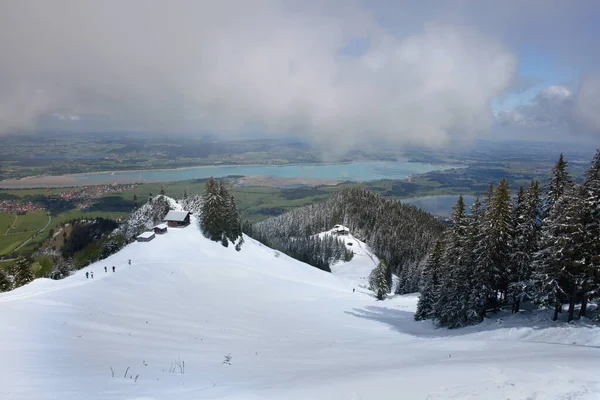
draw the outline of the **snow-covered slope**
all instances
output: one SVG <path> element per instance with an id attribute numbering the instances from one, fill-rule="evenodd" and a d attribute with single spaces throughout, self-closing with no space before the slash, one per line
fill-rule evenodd
<path id="1" fill-rule="evenodd" d="M 0 295 L 0 399 L 8 399 L 306 399 L 378 399 L 385 397 L 412 399 L 482 398 L 489 399 L 597 399 L 600 395 L 600 348 L 600 330 L 594 327 L 550 323 L 544 316 L 487 322 L 477 327 L 452 331 L 434 329 L 430 323 L 412 321 L 417 296 L 411 295 L 378 302 L 364 290 L 351 291 L 361 283 L 351 280 L 373 266 L 357 252 L 355 263 L 340 267 L 331 275 L 279 254 L 247 237 L 241 253 L 204 239 L 194 224 L 184 229 L 174 229 L 148 243 L 133 243 L 113 256 L 60 281 L 38 280 L 17 290 Z M 86 279 L 85 273 L 94 271 L 94 279 Z"/>
<path id="2" fill-rule="evenodd" d="M 333 235 L 343 240 L 347 248 L 353 251 L 354 255 L 351 261 L 347 262 L 339 261 L 331 266 L 332 273 L 343 278 L 348 282 L 353 282 L 361 287 L 362 291 L 368 287 L 368 277 L 373 268 L 377 266 L 379 259 L 373 254 L 365 243 L 357 239 L 350 233 L 343 235 L 336 235 L 335 232 L 339 229 L 348 229 L 342 226 L 338 226 L 339 228 L 335 227 L 328 231 L 320 233 L 318 236 L 323 237 L 327 235 Z"/>

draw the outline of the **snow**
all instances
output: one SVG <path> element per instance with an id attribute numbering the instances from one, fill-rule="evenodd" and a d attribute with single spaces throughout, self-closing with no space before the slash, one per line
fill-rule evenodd
<path id="1" fill-rule="evenodd" d="M 170 221 L 183 222 L 189 213 L 188 211 L 184 211 L 170 210 L 167 214 L 164 219 L 167 221 Z"/>
<path id="2" fill-rule="evenodd" d="M 145 232 L 144 232 L 139 235 L 138 234 L 138 238 L 146 239 L 150 238 L 154 236 L 154 232 L 147 231 Z"/>
<path id="3" fill-rule="evenodd" d="M 162 229 L 164 229 L 168 227 L 167 223 L 162 223 L 157 225 L 156 224 L 155 228 Z"/>
<path id="4" fill-rule="evenodd" d="M 42 279 L 11 292 L 0 294 L 0 399 L 125 399 L 129 400 L 172 399 L 379 399 L 383 396 L 406 399 L 598 399 L 600 395 L 600 328 L 586 323 L 569 324 L 549 321 L 548 314 L 527 312 L 512 317 L 502 314 L 480 325 L 458 330 L 435 329 L 429 321 L 413 322 L 417 295 L 397 296 L 379 303 L 366 289 L 357 290 L 377 261 L 365 246 L 350 235 L 344 237 L 356 253 L 352 261 L 335 265 L 332 275 L 277 253 L 246 236 L 241 253 L 204 238 L 192 217 L 192 224 L 146 243 L 132 243 L 118 253 L 59 281 Z M 85 279 L 86 271 L 95 271 L 94 279 Z"/>
<path id="5" fill-rule="evenodd" d="M 340 277 L 346 281 L 354 283 L 366 291 L 368 284 L 368 277 L 373 268 L 378 265 L 379 259 L 373 254 L 365 243 L 357 239 L 350 233 L 343 235 L 335 235 L 341 228 L 349 233 L 349 229 L 341 225 L 337 225 L 329 231 L 321 233 L 318 236 L 322 238 L 327 235 L 332 235 L 344 241 L 347 248 L 354 252 L 354 256 L 350 262 L 346 262 L 340 261 L 330 266 L 332 273 Z"/>

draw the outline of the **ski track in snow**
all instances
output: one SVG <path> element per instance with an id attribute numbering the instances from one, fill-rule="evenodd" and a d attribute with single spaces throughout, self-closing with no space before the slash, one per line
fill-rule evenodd
<path id="1" fill-rule="evenodd" d="M 344 238 L 356 254 L 351 262 L 334 264 L 331 275 L 280 254 L 247 237 L 241 252 L 204 239 L 193 222 L 188 228 L 170 230 L 148 243 L 134 243 L 109 258 L 96 263 L 60 281 L 41 279 L 9 293 L 0 294 L 0 399 L 116 399 L 139 400 L 176 399 L 379 399 L 384 396 L 406 399 L 600 399 L 600 329 L 592 324 L 552 322 L 544 312 L 490 318 L 480 325 L 457 330 L 437 329 L 428 321 L 414 323 L 413 316 L 418 295 L 391 296 L 387 301 L 378 302 L 366 288 L 366 277 L 378 261 L 365 244 L 350 235 Z M 94 279 L 84 278 L 87 271 L 94 271 Z"/>

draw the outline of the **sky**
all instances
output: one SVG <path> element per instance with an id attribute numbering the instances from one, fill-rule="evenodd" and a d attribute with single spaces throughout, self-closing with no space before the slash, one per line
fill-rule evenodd
<path id="1" fill-rule="evenodd" d="M 600 3 L 593 0 L 560 1 L 556 0 L 434 0 L 417 2 L 406 0 L 251 0 L 245 1 L 155 0 L 57 0 L 51 1 L 20 0 L 0 2 L 0 134 L 23 134 L 55 130 L 72 132 L 125 131 L 164 133 L 210 133 L 227 138 L 258 131 L 267 136 L 301 136 L 326 148 L 350 148 L 378 142 L 394 145 L 440 146 L 480 138 L 519 138 L 549 140 L 597 140 L 600 130 L 600 54 L 597 50 L 597 39 L 600 35 Z"/>

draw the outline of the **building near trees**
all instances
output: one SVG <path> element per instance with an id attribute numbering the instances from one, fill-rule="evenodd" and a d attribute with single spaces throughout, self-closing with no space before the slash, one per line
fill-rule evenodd
<path id="1" fill-rule="evenodd" d="M 168 225 L 170 227 L 182 227 L 186 226 L 190 224 L 190 213 L 187 211 L 178 211 L 170 210 L 165 217 L 164 220 Z"/>
<path id="2" fill-rule="evenodd" d="M 136 240 L 139 242 L 149 242 L 155 238 L 155 233 L 150 231 L 146 231 L 148 232 L 144 232 L 137 237 Z"/>

